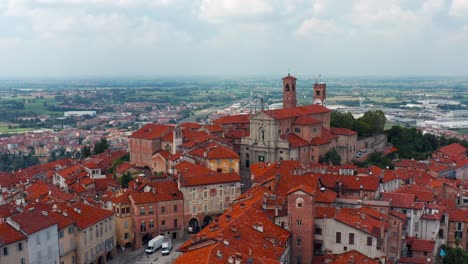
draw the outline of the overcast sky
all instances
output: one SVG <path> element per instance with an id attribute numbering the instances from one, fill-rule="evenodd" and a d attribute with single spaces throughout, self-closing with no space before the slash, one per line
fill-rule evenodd
<path id="1" fill-rule="evenodd" d="M 227 75 L 284 75 L 290 68 L 291 74 L 314 76 L 320 73 L 327 76 L 348 75 L 468 75 L 468 0 L 340 0 L 334 1 L 318 0 L 64 0 L 0 0 L 0 77 L 103 76 Z"/>

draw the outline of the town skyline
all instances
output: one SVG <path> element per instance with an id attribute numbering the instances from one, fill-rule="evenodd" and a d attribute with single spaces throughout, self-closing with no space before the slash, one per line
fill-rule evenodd
<path id="1" fill-rule="evenodd" d="M 157 1 L 101 1 L 78 0 L 64 2 L 52 0 L 35 0 L 27 1 L 9 0 L 0 2 L 0 56 L 5 59 L 0 62 L 0 78 L 20 77 L 127 76 L 164 76 L 182 73 L 186 75 L 281 75 L 289 70 L 297 76 L 316 76 L 319 72 L 326 76 L 351 75 L 394 75 L 466 75 L 467 54 L 463 51 L 468 41 L 467 3 L 461 0 L 391 1 L 385 3 L 369 1 L 348 1 L 344 4 L 338 1 L 272 1 L 258 0 L 241 3 L 232 0 L 212 1 L 165 0 Z"/>

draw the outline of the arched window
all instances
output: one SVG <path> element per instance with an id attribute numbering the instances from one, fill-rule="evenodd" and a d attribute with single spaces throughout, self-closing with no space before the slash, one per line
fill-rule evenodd
<path id="1" fill-rule="evenodd" d="M 285 91 L 287 92 L 291 91 L 290 90 L 289 84 L 286 84 L 285 87 Z"/>
<path id="2" fill-rule="evenodd" d="M 293 93 L 295 90 L 295 86 L 296 85 L 292 84 L 292 89 Z"/>
<path id="3" fill-rule="evenodd" d="M 297 198 L 296 201 L 296 207 L 298 208 L 302 208 L 304 203 L 304 200 L 301 198 Z"/>

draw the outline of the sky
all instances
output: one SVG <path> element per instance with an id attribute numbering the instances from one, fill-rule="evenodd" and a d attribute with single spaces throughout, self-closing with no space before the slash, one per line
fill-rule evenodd
<path id="1" fill-rule="evenodd" d="M 166 76 L 283 75 L 289 72 L 294 75 L 316 76 L 320 73 L 324 76 L 349 76 L 468 75 L 468 0 L 203 0 L 0 0 L 0 77 L 73 77 L 92 76 L 99 77 Z"/>

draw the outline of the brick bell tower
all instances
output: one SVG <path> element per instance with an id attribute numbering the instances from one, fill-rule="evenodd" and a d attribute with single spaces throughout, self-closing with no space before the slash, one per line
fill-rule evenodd
<path id="1" fill-rule="evenodd" d="M 297 103 L 296 94 L 296 80 L 298 79 L 292 76 L 288 73 L 288 76 L 287 76 L 282 79 L 283 81 L 283 109 L 292 108 L 296 107 Z"/>
<path id="2" fill-rule="evenodd" d="M 324 106 L 325 106 L 326 94 L 326 85 L 325 83 L 321 83 L 315 82 L 313 86 L 313 94 L 314 104 L 318 104 Z"/>

